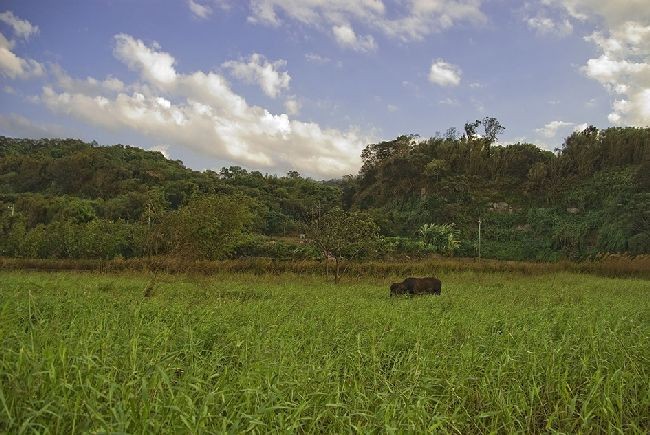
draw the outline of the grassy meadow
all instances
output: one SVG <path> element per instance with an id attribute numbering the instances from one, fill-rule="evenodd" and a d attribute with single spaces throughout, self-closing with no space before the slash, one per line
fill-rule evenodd
<path id="1" fill-rule="evenodd" d="M 650 429 L 650 280 L 600 277 L 566 272 L 534 275 L 502 272 L 448 272 L 442 274 L 442 297 L 388 298 L 388 285 L 395 280 L 348 276 L 337 286 L 316 275 L 191 274 L 159 275 L 154 282 L 147 273 L 34 272 L 0 271 L 0 433 L 41 433 L 118 432 L 122 433 L 289 432 L 417 432 L 468 433 L 487 432 L 648 433 Z"/>

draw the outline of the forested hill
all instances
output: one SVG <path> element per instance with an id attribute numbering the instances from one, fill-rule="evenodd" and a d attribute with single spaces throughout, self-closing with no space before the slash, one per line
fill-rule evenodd
<path id="1" fill-rule="evenodd" d="M 122 257 L 170 253 L 169 240 L 182 235 L 168 233 L 182 218 L 194 225 L 190 237 L 200 237 L 202 224 L 197 216 L 215 220 L 234 235 L 221 249 L 209 248 L 200 255 L 207 258 L 243 255 L 306 255 L 302 247 L 290 241 L 312 217 L 334 207 L 368 211 L 387 238 L 386 250 L 394 252 L 418 250 L 417 235 L 421 225 L 455 223 L 460 243 L 457 255 L 475 256 L 478 218 L 483 219 L 483 256 L 498 258 L 531 259 L 579 258 L 605 252 L 650 253 L 650 129 L 615 128 L 599 131 L 593 127 L 571 135 L 557 153 L 543 151 L 531 144 L 494 145 L 497 132 L 485 124 L 485 135 L 475 134 L 479 124 L 468 124 L 462 137 L 451 130 L 444 136 L 425 140 L 412 136 L 401 136 L 394 140 L 368 145 L 362 154 L 363 164 L 359 174 L 325 182 L 304 178 L 294 171 L 279 177 L 237 167 L 200 172 L 187 169 L 181 162 L 168 160 L 160 153 L 129 146 L 99 146 L 75 140 L 31 140 L 0 137 L 0 255 L 32 257 Z"/>
<path id="2" fill-rule="evenodd" d="M 226 195 L 241 194 L 252 198 L 256 201 L 257 230 L 269 235 L 294 232 L 296 223 L 304 221 L 315 207 L 332 207 L 340 203 L 340 190 L 335 184 L 302 178 L 297 172 L 291 172 L 283 177 L 268 175 L 234 166 L 221 169 L 218 173 L 210 170 L 199 172 L 186 168 L 181 161 L 168 160 L 161 153 L 124 145 L 100 146 L 69 139 L 62 140 L 54 139 L 31 140 L 0 137 L 0 200 L 13 205 L 26 216 L 28 227 L 68 218 L 77 221 L 85 221 L 100 218 L 133 222 L 148 220 L 147 211 L 158 214 L 185 206 L 192 198 L 207 195 Z"/>
<path id="3" fill-rule="evenodd" d="M 411 136 L 403 136 L 390 141 L 370 145 L 362 152 L 363 164 L 359 174 L 344 185 L 343 201 L 346 206 L 369 209 L 386 234 L 413 235 L 422 224 L 454 222 L 460 228 L 465 241 L 477 240 L 477 219 L 482 218 L 487 242 L 484 246 L 488 256 L 504 258 L 537 258 L 582 257 L 599 252 L 650 252 L 650 128 L 611 128 L 600 131 L 593 127 L 571 134 L 556 153 L 545 151 L 531 144 L 494 146 L 495 135 L 488 132 L 481 137 L 471 129 L 477 125 L 468 124 L 464 135 L 458 139 L 453 128 L 446 136 L 424 140 Z M 460 252 L 471 256 L 474 245 L 466 242 Z"/>

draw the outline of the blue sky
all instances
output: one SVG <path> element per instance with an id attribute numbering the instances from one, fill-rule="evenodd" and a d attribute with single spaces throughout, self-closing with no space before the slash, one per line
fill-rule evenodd
<path id="1" fill-rule="evenodd" d="M 320 179 L 358 172 L 360 151 L 366 144 L 413 132 L 425 137 L 485 116 L 496 116 L 506 128 L 501 142 L 529 141 L 549 149 L 559 146 L 565 136 L 589 123 L 602 128 L 615 125 L 650 125 L 650 11 L 644 1 L 568 0 L 356 0 L 112 0 L 48 2 L 23 0 L 2 2 L 0 9 L 0 135 L 27 137 L 76 137 L 105 144 L 123 143 L 162 151 L 196 169 L 214 169 L 233 164 L 278 175 L 292 169 Z"/>

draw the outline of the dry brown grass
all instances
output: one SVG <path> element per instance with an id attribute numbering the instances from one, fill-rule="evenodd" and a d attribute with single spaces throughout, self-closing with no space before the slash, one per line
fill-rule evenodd
<path id="1" fill-rule="evenodd" d="M 382 260 L 345 262 L 343 268 L 344 276 L 381 277 L 415 275 L 427 275 L 452 271 L 507 272 L 526 274 L 544 274 L 564 271 L 609 276 L 629 276 L 650 278 L 650 255 L 632 257 L 620 255 L 608 255 L 594 260 L 579 262 L 564 261 L 551 263 L 506 261 L 465 258 L 453 258 L 435 257 L 413 260 Z M 188 261 L 176 258 L 151 258 L 103 260 L 68 260 L 0 258 L 0 269 L 11 270 L 26 270 L 59 271 L 65 270 L 110 272 L 115 271 L 159 271 L 169 273 L 199 273 L 203 274 L 228 273 L 279 274 L 284 273 L 307 274 L 325 274 L 325 261 L 301 260 L 284 261 L 267 258 L 249 258 L 219 261 Z"/>

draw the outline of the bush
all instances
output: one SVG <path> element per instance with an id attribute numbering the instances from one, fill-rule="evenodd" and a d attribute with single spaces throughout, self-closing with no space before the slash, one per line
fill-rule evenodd
<path id="1" fill-rule="evenodd" d="M 628 240 L 628 248 L 631 254 L 635 255 L 644 254 L 650 254 L 650 232 L 645 232 L 636 235 L 632 237 Z"/>

